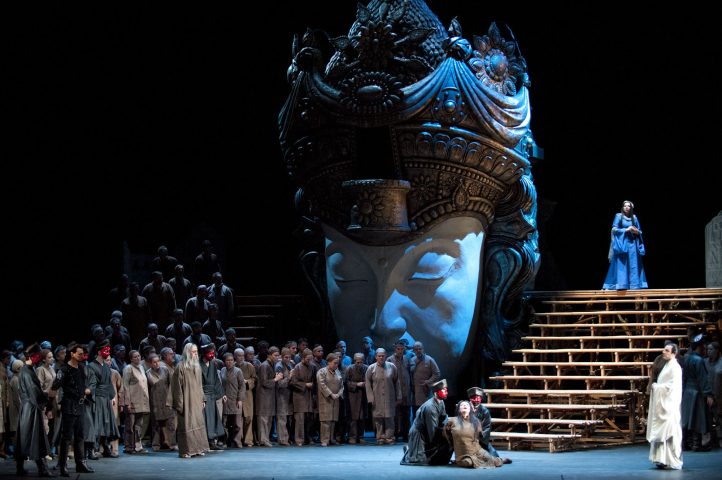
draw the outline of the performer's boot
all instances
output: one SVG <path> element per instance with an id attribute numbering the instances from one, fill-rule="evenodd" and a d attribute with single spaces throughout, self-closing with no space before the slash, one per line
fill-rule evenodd
<path id="1" fill-rule="evenodd" d="M 81 438 L 81 441 L 76 441 L 74 445 L 75 454 L 76 472 L 79 473 L 94 473 L 94 470 L 88 466 L 84 456 L 84 443 Z"/>
<path id="2" fill-rule="evenodd" d="M 69 442 L 61 439 L 60 444 L 57 466 L 59 470 L 60 475 L 64 477 L 69 477 L 69 472 L 67 468 L 67 463 L 69 446 Z"/>
<path id="3" fill-rule="evenodd" d="M 38 470 L 38 472 L 40 477 L 55 477 L 55 475 L 49 471 L 48 467 L 47 466 L 47 461 L 44 459 L 40 460 L 37 460 L 36 463 Z"/>
<path id="4" fill-rule="evenodd" d="M 24 457 L 20 458 L 22 457 L 20 455 L 16 455 L 16 475 L 19 476 L 23 476 L 27 475 L 27 471 L 24 468 Z"/>

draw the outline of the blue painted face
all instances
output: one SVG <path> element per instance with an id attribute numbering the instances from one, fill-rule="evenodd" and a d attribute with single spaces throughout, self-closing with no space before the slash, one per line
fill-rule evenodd
<path id="1" fill-rule="evenodd" d="M 399 338 L 406 338 L 412 346 L 416 340 L 423 343 L 425 352 L 436 360 L 443 375 L 452 381 L 467 360 L 477 323 L 474 317 L 481 271 L 482 248 L 485 235 L 481 222 L 471 217 L 456 217 L 444 221 L 419 239 L 396 246 L 373 247 L 357 243 L 330 227 L 325 225 L 328 296 L 337 331 L 340 337 L 346 339 L 353 349 L 360 349 L 363 336 L 371 336 L 376 346 L 391 348 Z"/>

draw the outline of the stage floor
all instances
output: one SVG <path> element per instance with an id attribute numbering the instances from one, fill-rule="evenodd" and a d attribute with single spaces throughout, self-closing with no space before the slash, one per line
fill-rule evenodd
<path id="1" fill-rule="evenodd" d="M 165 479 L 183 480 L 252 479 L 292 478 L 344 480 L 351 479 L 392 478 L 396 479 L 453 478 L 554 479 L 558 480 L 628 478 L 639 479 L 718 478 L 722 469 L 722 451 L 718 449 L 708 452 L 684 452 L 684 469 L 680 471 L 659 471 L 647 460 L 648 446 L 641 445 L 552 454 L 543 452 L 499 452 L 503 456 L 510 456 L 514 462 L 499 469 L 464 469 L 450 466 L 438 467 L 412 467 L 399 465 L 403 446 L 345 445 L 322 448 L 318 446 L 254 448 L 209 453 L 204 457 L 181 459 L 174 453 L 166 452 L 132 456 L 124 455 L 117 459 L 103 459 L 88 462 L 95 470 L 96 474 L 74 474 L 74 463 L 70 462 L 71 478 L 108 480 Z M 12 460 L 0 462 L 0 478 L 14 478 L 15 466 Z M 30 478 L 37 476 L 34 463 L 25 462 Z"/>

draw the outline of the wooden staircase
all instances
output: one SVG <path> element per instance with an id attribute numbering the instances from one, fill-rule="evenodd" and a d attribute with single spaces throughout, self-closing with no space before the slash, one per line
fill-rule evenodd
<path id="1" fill-rule="evenodd" d="M 305 314 L 308 306 L 307 298 L 301 295 L 256 295 L 252 296 L 235 296 L 236 318 L 230 327 L 236 330 L 238 342 L 244 345 L 255 345 L 259 339 L 265 339 L 273 344 L 290 339 L 287 330 L 288 326 L 298 322 L 299 317 Z"/>
<path id="2" fill-rule="evenodd" d="M 529 292 L 529 300 L 537 311 L 530 320 L 530 335 L 523 338 L 527 348 L 514 350 L 514 360 L 503 363 L 502 374 L 489 379 L 503 388 L 486 389 L 488 406 L 492 414 L 492 439 L 508 449 L 544 448 L 552 452 L 642 442 L 645 437 L 648 399 L 646 393 L 650 367 L 668 339 L 675 341 L 684 352 L 688 344 L 688 334 L 702 331 L 717 338 L 722 327 L 722 289 L 658 289 L 654 290 Z"/>

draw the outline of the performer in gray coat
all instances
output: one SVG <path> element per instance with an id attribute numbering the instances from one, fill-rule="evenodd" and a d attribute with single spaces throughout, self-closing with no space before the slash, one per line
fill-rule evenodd
<path id="1" fill-rule="evenodd" d="M 88 383 L 93 401 L 91 406 L 85 408 L 91 408 L 95 430 L 96 439 L 86 439 L 86 441 L 97 441 L 103 448 L 103 455 L 107 457 L 118 457 L 117 453 L 113 454 L 110 448 L 110 443 L 121 437 L 115 419 L 115 391 L 113 387 L 111 369 L 105 364 L 105 359 L 109 357 L 111 348 L 107 339 L 97 345 L 97 354 L 94 360 L 89 363 L 86 369 L 88 373 Z"/>
<path id="2" fill-rule="evenodd" d="M 222 411 L 218 407 L 217 400 L 222 400 L 223 404 L 227 401 L 227 397 L 225 396 L 216 365 L 215 354 L 215 345 L 212 343 L 201 346 L 202 357 L 200 364 L 202 375 L 202 382 L 205 402 L 204 409 L 204 414 L 209 447 L 212 450 L 219 450 L 223 448 L 218 445 L 218 438 L 226 434 L 223 425 Z"/>
<path id="3" fill-rule="evenodd" d="M 16 435 L 15 457 L 16 463 L 16 475 L 22 476 L 27 474 L 23 466 L 25 458 L 35 461 L 40 477 L 54 477 L 48 470 L 45 457 L 51 452 L 43 421 L 44 411 L 48 401 L 48 396 L 42 389 L 33 369 L 33 365 L 39 365 L 42 360 L 41 348 L 36 343 L 25 349 L 25 364 L 18 374 L 19 391 L 21 400 L 19 419 Z"/>
<path id="4" fill-rule="evenodd" d="M 365 363 L 365 355 L 362 353 L 356 353 L 353 357 L 353 364 L 347 368 L 345 374 L 345 382 L 348 398 L 349 410 L 348 414 L 349 428 L 349 437 L 348 442 L 352 444 L 363 442 L 364 430 L 364 424 L 366 416 L 367 402 L 365 391 L 365 375 L 368 367 Z"/>
<path id="5" fill-rule="evenodd" d="M 372 411 L 378 444 L 394 444 L 394 419 L 396 406 L 401 403 L 401 390 L 397 371 L 395 366 L 391 363 L 386 361 L 386 350 L 380 347 L 376 351 L 376 362 L 368 367 L 365 377 L 367 401 L 372 405 Z"/>
<path id="6" fill-rule="evenodd" d="M 277 382 L 276 399 L 276 425 L 278 441 L 278 445 L 289 446 L 289 419 L 293 413 L 290 383 L 290 376 L 293 367 L 291 350 L 288 348 L 283 348 L 281 352 L 281 360 L 275 364 L 275 371 L 282 373 L 283 378 Z"/>
<path id="7" fill-rule="evenodd" d="M 447 418 L 444 401 L 448 394 L 446 381 L 442 379 L 432 385 L 433 396 L 418 409 L 412 426 L 409 432 L 409 439 L 408 446 L 404 448 L 404 455 L 400 463 L 404 465 L 436 465 L 447 464 L 450 458 L 441 430 Z"/>
<path id="8" fill-rule="evenodd" d="M 236 366 L 233 353 L 228 352 L 223 357 L 225 366 L 221 369 L 220 373 L 223 389 L 227 398 L 223 408 L 223 423 L 226 429 L 226 442 L 228 447 L 235 448 L 242 448 L 243 442 L 243 419 L 242 412 L 243 404 L 246 394 L 246 390 L 245 379 L 241 369 Z"/>
<path id="9" fill-rule="evenodd" d="M 258 441 L 261 446 L 272 446 L 270 439 L 270 430 L 273 422 L 273 418 L 276 414 L 276 383 L 283 379 L 283 373 L 275 373 L 275 365 L 279 359 L 279 351 L 277 347 L 270 347 L 268 351 L 268 356 L 265 361 L 260 364 L 257 373 L 258 380 L 255 405 L 258 431 Z"/>
<path id="10" fill-rule="evenodd" d="M 338 355 L 334 353 L 329 353 L 326 359 L 327 366 L 320 369 L 317 373 L 320 432 L 321 447 L 325 447 L 332 442 L 331 438 L 334 432 L 334 425 L 339 419 L 340 400 L 343 396 L 343 378 L 339 368 L 340 359 Z"/>
<path id="11" fill-rule="evenodd" d="M 692 341 L 690 351 L 683 358 L 681 364 L 683 376 L 683 392 L 681 409 L 682 415 L 681 421 L 684 434 L 684 444 L 687 449 L 691 448 L 696 451 L 708 450 L 709 446 L 702 446 L 702 436 L 710 430 L 710 421 L 707 406 L 713 405 L 713 398 L 707 370 L 702 354 L 704 347 L 704 336 L 700 333 Z"/>
<path id="12" fill-rule="evenodd" d="M 296 364 L 291 373 L 290 383 L 292 388 L 292 397 L 295 425 L 294 440 L 297 446 L 301 446 L 310 443 L 311 436 L 311 432 L 313 425 L 313 412 L 314 394 L 316 383 L 316 370 L 312 363 L 313 355 L 312 351 L 306 347 L 301 353 L 301 358 L 300 362 Z"/>

